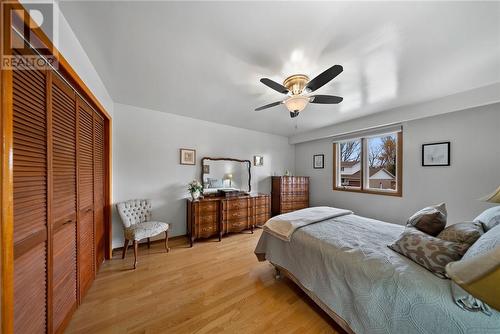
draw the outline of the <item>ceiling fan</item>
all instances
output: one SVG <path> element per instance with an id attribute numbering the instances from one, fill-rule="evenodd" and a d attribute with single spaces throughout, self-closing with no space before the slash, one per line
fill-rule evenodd
<path id="1" fill-rule="evenodd" d="M 310 93 L 315 91 L 336 77 L 343 71 L 343 67 L 340 65 L 334 65 L 317 76 L 313 79 L 309 81 L 309 77 L 303 74 L 295 74 L 285 79 L 282 85 L 268 78 L 263 78 L 259 81 L 267 86 L 280 93 L 288 95 L 288 97 L 284 100 L 271 103 L 255 109 L 255 111 L 259 111 L 279 105 L 284 104 L 289 111 L 292 118 L 297 117 L 300 112 L 304 110 L 308 103 L 327 104 L 337 104 L 342 102 L 343 98 L 338 96 L 326 95 L 307 95 Z"/>

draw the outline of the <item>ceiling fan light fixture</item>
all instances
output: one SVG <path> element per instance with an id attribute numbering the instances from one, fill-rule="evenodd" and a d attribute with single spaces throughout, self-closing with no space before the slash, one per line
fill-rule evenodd
<path id="1" fill-rule="evenodd" d="M 300 112 L 305 109 L 310 100 L 310 98 L 306 96 L 292 96 L 285 100 L 284 103 L 287 109 L 291 112 Z"/>

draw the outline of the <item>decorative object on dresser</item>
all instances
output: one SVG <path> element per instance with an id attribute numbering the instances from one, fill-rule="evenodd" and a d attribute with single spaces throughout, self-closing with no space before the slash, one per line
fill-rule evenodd
<path id="1" fill-rule="evenodd" d="M 197 180 L 192 180 L 188 185 L 188 190 L 190 193 L 193 200 L 197 200 L 199 198 L 203 191 L 203 187 L 201 183 Z"/>
<path id="2" fill-rule="evenodd" d="M 151 200 L 145 199 L 136 199 L 119 203 L 116 205 L 124 227 L 124 236 L 125 238 L 122 259 L 124 259 L 131 239 L 133 241 L 134 251 L 134 269 L 136 269 L 138 248 L 138 242 L 143 239 L 147 238 L 148 244 L 148 249 L 150 246 L 150 238 L 165 232 L 165 247 L 167 252 L 169 252 L 168 241 L 168 234 L 169 224 L 167 223 L 156 221 L 151 221 Z"/>
<path id="3" fill-rule="evenodd" d="M 323 169 L 324 167 L 324 154 L 316 154 L 318 155 L 313 155 L 313 168 L 316 169 Z"/>
<path id="4" fill-rule="evenodd" d="M 422 144 L 422 166 L 426 167 L 431 166 L 450 166 L 450 142 L 438 142 L 440 143 Z"/>
<path id="5" fill-rule="evenodd" d="M 203 238 L 208 238 L 218 236 L 219 242 L 224 234 L 249 230 L 253 233 L 254 226 L 262 226 L 270 217 L 270 195 L 264 194 L 258 194 L 256 195 L 238 195 L 231 197 L 215 196 L 207 197 L 194 201 L 188 198 L 187 201 L 187 229 L 191 247 L 196 239 Z"/>
<path id="6" fill-rule="evenodd" d="M 192 149 L 185 149 L 181 148 L 180 151 L 180 164 L 187 165 L 195 165 L 196 163 L 196 150 Z"/>
<path id="7" fill-rule="evenodd" d="M 301 209 L 309 207 L 309 177 L 297 176 L 272 176 L 272 216 Z"/>

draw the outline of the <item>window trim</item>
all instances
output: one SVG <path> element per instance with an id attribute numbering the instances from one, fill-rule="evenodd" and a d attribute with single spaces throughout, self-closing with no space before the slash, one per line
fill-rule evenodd
<path id="1" fill-rule="evenodd" d="M 377 136 L 375 135 L 371 135 L 366 137 L 356 138 L 361 140 L 361 158 L 360 181 L 360 188 L 337 186 L 337 173 L 339 160 L 338 157 L 338 142 L 332 143 L 333 149 L 333 191 L 340 191 L 371 194 L 398 197 L 402 197 L 403 189 L 403 130 L 397 132 L 397 168 L 396 177 L 397 187 L 396 191 L 371 188 L 365 187 L 365 167 L 367 147 L 367 138 Z"/>

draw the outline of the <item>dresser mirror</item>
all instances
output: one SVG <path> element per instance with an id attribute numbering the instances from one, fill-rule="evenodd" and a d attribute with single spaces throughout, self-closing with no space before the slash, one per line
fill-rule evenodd
<path id="1" fill-rule="evenodd" d="M 251 189 L 251 164 L 250 160 L 243 160 L 228 158 L 216 158 L 204 157 L 202 160 L 202 169 L 203 195 L 219 194 L 229 192 L 250 193 Z"/>

